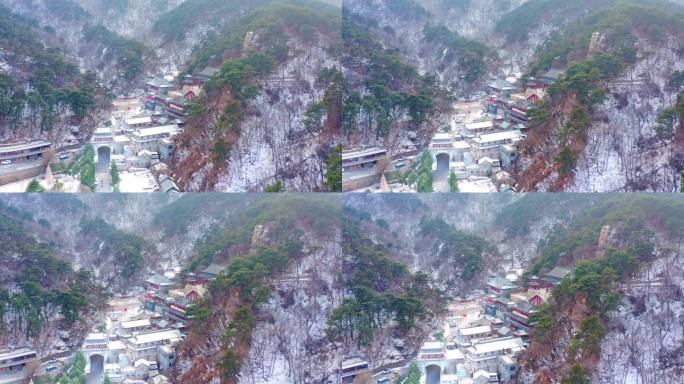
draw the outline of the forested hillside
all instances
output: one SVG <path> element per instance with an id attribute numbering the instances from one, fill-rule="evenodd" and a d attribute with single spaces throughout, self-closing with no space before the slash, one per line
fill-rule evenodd
<path id="1" fill-rule="evenodd" d="M 562 380 L 569 383 L 586 381 L 608 383 L 615 376 L 631 377 L 640 376 L 646 382 L 654 382 L 656 375 L 666 382 L 676 379 L 681 353 L 676 341 L 678 331 L 672 328 L 677 315 L 670 307 L 681 293 L 681 279 L 674 276 L 681 271 L 680 243 L 682 238 L 680 218 L 678 214 L 684 207 L 679 199 L 647 196 L 621 197 L 615 196 L 602 199 L 589 209 L 573 218 L 567 225 L 558 226 L 540 246 L 539 256 L 535 259 L 529 274 L 537 274 L 558 265 L 574 267 L 574 273 L 553 290 L 553 301 L 536 315 L 537 327 L 532 347 L 526 355 L 526 371 L 522 377 L 534 376 L 536 380 Z M 655 328 L 651 333 L 671 334 L 674 340 L 668 342 L 667 337 L 660 338 L 653 346 L 644 344 L 638 348 L 625 346 L 630 343 L 641 343 L 649 337 L 629 328 L 640 329 L 645 320 Z M 614 354 L 611 347 L 621 343 L 627 348 L 624 354 Z M 657 296 L 663 299 L 662 305 L 653 301 Z M 552 351 L 556 358 L 548 358 L 548 351 Z M 603 372 L 610 365 L 611 373 Z"/>
<path id="2" fill-rule="evenodd" d="M 321 197 L 282 195 L 203 195 L 174 197 L 124 196 L 105 201 L 98 196 L 13 196 L 1 210 L 0 235 L 5 246 L 0 273 L 4 340 L 26 341 L 44 354 L 79 343 L 85 326 L 97 319 L 107 283 L 110 294 L 142 292 L 140 275 L 175 268 L 184 277 L 213 265 L 223 270 L 208 288 L 207 295 L 192 307 L 189 335 L 177 348 L 178 362 L 167 374 L 175 382 L 272 384 L 285 382 L 314 383 L 337 379 L 340 363 L 348 357 L 361 356 L 377 369 L 411 362 L 424 341 L 432 339 L 450 303 L 482 299 L 490 276 L 520 276 L 521 282 L 560 266 L 572 270 L 534 318 L 530 347 L 519 357 L 523 367 L 518 381 L 613 383 L 616 376 L 645 378 L 644 383 L 674 382 L 681 367 L 681 292 L 683 288 L 681 252 L 683 201 L 677 196 L 531 194 L 527 195 L 334 195 Z M 63 341 L 58 331 L 66 331 L 71 336 Z"/>
<path id="3" fill-rule="evenodd" d="M 314 1 L 269 1 L 260 6 L 252 7 L 227 24 L 209 34 L 198 47 L 185 70 L 190 73 L 209 67 L 221 69 L 205 86 L 206 95 L 192 103 L 189 127 L 180 140 L 181 151 L 174 166 L 178 181 L 186 190 L 263 190 L 270 186 L 280 185 L 286 190 L 321 190 L 326 171 L 325 161 L 333 152 L 333 139 L 338 122 L 339 104 L 331 85 L 336 82 L 336 57 L 339 44 L 339 9 Z M 187 20 L 208 7 L 207 2 L 185 2 L 184 7 L 198 7 L 187 13 L 174 13 L 167 16 Z M 223 8 L 219 7 L 215 17 L 220 17 Z"/>
<path id="4" fill-rule="evenodd" d="M 373 1 L 346 1 L 342 13 L 364 27 L 382 49 L 374 52 L 390 52 L 398 62 L 413 67 L 422 77 L 433 79 L 422 88 L 411 85 L 410 77 L 396 75 L 388 89 L 427 97 L 421 106 L 427 112 L 424 126 L 416 125 L 415 113 L 410 119 L 399 97 L 389 92 L 388 97 L 378 103 L 374 114 L 368 113 L 372 103 L 360 103 L 353 97 L 345 98 L 351 118 L 361 111 L 358 119 L 348 118 L 345 133 L 351 146 L 371 142 L 384 146 L 393 153 L 424 148 L 435 133 L 449 126 L 455 112 L 450 110 L 452 101 L 484 97 L 486 85 L 495 79 L 518 79 L 518 87 L 552 69 L 566 73 L 550 91 L 550 96 L 530 114 L 533 126 L 523 145 L 517 166 L 510 170 L 519 191 L 678 191 L 683 167 L 681 139 L 682 112 L 678 102 L 682 88 L 678 75 L 684 68 L 683 50 L 681 46 L 684 8 L 676 2 L 663 0 L 611 0 L 568 2 L 548 0 L 508 1 Z M 348 74 L 350 84 L 358 86 L 363 81 L 370 87 L 359 87 L 364 98 L 376 94 L 375 81 L 364 78 L 367 71 L 356 69 Z M 361 36 L 349 34 L 350 44 Z M 441 89 L 446 97 L 435 97 Z M 363 52 L 353 52 L 363 58 Z"/>
<path id="5" fill-rule="evenodd" d="M 346 7 L 343 11 L 342 36 L 344 54 L 342 61 L 349 78 L 349 86 L 343 94 L 344 111 L 342 121 L 344 133 L 349 137 L 350 145 L 355 142 L 380 141 L 391 147 L 405 143 L 410 131 L 422 138 L 428 137 L 435 128 L 434 118 L 444 106 L 443 96 L 436 78 L 431 75 L 421 76 L 416 68 L 408 64 L 403 56 L 395 51 L 384 47 L 374 34 L 379 33 L 392 33 L 381 31 L 376 21 L 352 14 Z"/>
<path id="6" fill-rule="evenodd" d="M 588 2 L 585 7 L 550 1 L 530 1 L 509 15 L 511 22 L 501 22 L 497 29 L 511 42 L 525 41 L 541 20 L 558 26 L 539 49 L 528 70 L 533 77 L 551 68 L 565 69 L 565 75 L 550 89 L 551 99 L 537 110 L 533 129 L 523 151 L 525 158 L 516 177 L 522 190 L 639 190 L 675 190 L 677 177 L 682 170 L 678 113 L 674 112 L 681 85 L 677 83 L 677 75 L 684 65 L 682 41 L 684 8 L 668 2 L 654 1 Z"/>
<path id="7" fill-rule="evenodd" d="M 214 263 L 225 267 L 224 271 L 209 287 L 209 295 L 192 310 L 193 324 L 190 334 L 179 350 L 179 363 L 173 372 L 178 382 L 197 383 L 215 382 L 230 383 L 244 382 L 239 378 L 268 370 L 271 361 L 254 359 L 252 353 L 259 355 L 268 354 L 269 359 L 284 360 L 281 364 L 289 364 L 287 372 L 272 373 L 272 380 L 299 378 L 301 382 L 312 380 L 299 375 L 319 374 L 302 368 L 314 364 L 316 357 L 311 354 L 308 362 L 295 360 L 294 356 L 305 352 L 296 345 L 311 340 L 294 340 L 285 335 L 277 335 L 283 345 L 292 343 L 292 348 L 271 350 L 271 340 L 253 339 L 253 333 L 281 325 L 263 322 L 281 309 L 276 305 L 283 295 L 291 295 L 279 282 L 285 274 L 290 279 L 298 279 L 301 273 L 303 281 L 313 278 L 317 281 L 321 276 L 310 275 L 313 269 L 322 268 L 319 258 L 339 258 L 333 252 L 338 248 L 331 245 L 339 237 L 340 207 L 338 199 L 307 198 L 289 197 L 260 199 L 198 241 L 195 254 L 186 271 L 190 272 Z M 309 316 L 306 312 L 299 314 L 291 313 L 290 316 Z M 324 372 L 331 368 L 323 366 L 318 369 Z M 300 330 L 291 328 L 291 332 L 298 334 Z M 253 345 L 258 351 L 252 351 Z"/>
<path id="8" fill-rule="evenodd" d="M 2 204 L 0 208 L 0 240 L 3 245 L 0 254 L 1 265 L 0 272 L 0 341 L 12 343 L 23 343 L 28 341 L 41 348 L 49 349 L 61 345 L 64 341 L 76 343 L 85 329 L 91 316 L 103 307 L 104 300 L 107 296 L 105 288 L 86 270 L 76 270 L 59 256 L 60 249 L 54 242 L 59 238 L 46 220 L 34 220 L 31 213 Z M 66 331 L 67 336 L 60 339 L 56 335 L 59 330 Z"/>
<path id="9" fill-rule="evenodd" d="M 376 239 L 394 238 L 389 254 L 393 260 L 401 260 L 410 270 L 428 272 L 438 287 L 455 278 L 455 273 L 440 274 L 453 268 L 443 259 L 453 256 L 468 257 L 483 241 L 473 241 L 478 235 L 496 243 L 498 251 L 483 258 L 487 276 L 523 273 L 523 281 L 547 272 L 556 266 L 568 268 L 574 271 L 554 289 L 549 304 L 533 317 L 534 329 L 529 349 L 522 356 L 523 371 L 513 382 L 614 383 L 616 377 L 647 383 L 677 382 L 682 363 L 681 293 L 682 288 L 681 227 L 682 199 L 675 196 L 529 194 L 522 196 L 409 196 L 347 196 L 346 209 L 365 224 L 361 227 L 364 235 L 354 234 L 354 239 L 370 236 Z M 421 266 L 430 257 L 421 255 L 421 232 L 427 229 L 442 242 L 439 248 L 430 249 L 430 254 L 440 251 L 441 261 L 432 271 Z M 457 301 L 483 293 L 484 282 L 475 278 L 457 290 L 446 289 L 448 297 Z M 360 351 L 379 367 L 387 361 L 377 359 L 376 351 L 397 353 L 377 342 Z M 419 245 L 414 251 L 407 249 L 407 245 Z M 426 220 L 428 214 L 435 219 Z M 421 345 L 415 341 L 409 345 Z"/>
<path id="10" fill-rule="evenodd" d="M 127 5 L 115 6 L 106 2 L 101 2 L 103 7 L 106 3 L 112 7 L 109 11 L 99 7 L 94 7 L 85 0 L 78 1 L 70 0 L 28 2 L 21 0 L 2 0 L 4 4 L 13 11 L 33 20 L 43 33 L 38 37 L 48 47 L 61 50 L 69 62 L 86 70 L 97 73 L 99 82 L 113 93 L 125 92 L 141 85 L 140 81 L 144 78 L 155 55 L 152 49 L 144 45 L 142 39 L 138 41 L 119 35 L 120 29 L 114 29 L 107 23 L 113 19 L 120 20 Z M 107 17 L 101 13 L 114 12 Z"/>
<path id="11" fill-rule="evenodd" d="M 49 32 L 41 31 L 33 20 L 17 15 L 7 8 L 0 6 L 0 45 L 3 49 L 0 55 L 0 64 L 3 70 L 0 74 L 0 124 L 3 137 L 32 137 L 62 127 L 66 124 L 78 123 L 86 119 L 99 103 L 104 103 L 104 92 L 98 88 L 95 73 L 81 73 L 77 66 L 67 61 L 59 50 L 48 48 L 43 43 L 40 37 Z"/>

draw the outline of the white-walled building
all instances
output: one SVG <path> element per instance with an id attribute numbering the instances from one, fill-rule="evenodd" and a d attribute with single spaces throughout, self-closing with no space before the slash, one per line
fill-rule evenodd
<path id="1" fill-rule="evenodd" d="M 504 337 L 493 339 L 480 341 L 476 342 L 465 350 L 466 364 L 469 371 L 474 372 L 479 370 L 496 371 L 499 363 L 499 357 L 508 354 L 514 354 L 525 349 L 524 341 L 519 337 Z"/>
<path id="2" fill-rule="evenodd" d="M 15 349 L 7 348 L 0 349 L 0 384 L 24 384 L 28 379 L 30 372 L 37 367 L 40 363 L 37 357 L 37 352 L 31 348 L 24 347 Z"/>

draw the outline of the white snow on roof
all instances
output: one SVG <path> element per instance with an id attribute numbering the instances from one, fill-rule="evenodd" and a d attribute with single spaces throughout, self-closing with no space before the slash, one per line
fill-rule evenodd
<path id="1" fill-rule="evenodd" d="M 460 329 L 459 332 L 464 336 L 469 336 L 491 332 L 491 326 L 487 325 L 483 326 L 480 326 L 465 328 Z"/>
<path id="2" fill-rule="evenodd" d="M 87 341 L 96 340 L 94 341 L 105 340 L 107 336 L 103 333 L 91 333 L 87 335 L 86 340 Z"/>
<path id="3" fill-rule="evenodd" d="M 485 121 L 483 122 L 479 122 L 469 123 L 465 125 L 466 129 L 471 130 L 475 130 L 488 128 L 492 128 L 494 124 L 493 121 Z"/>
<path id="4" fill-rule="evenodd" d="M 109 341 L 107 349 L 112 350 L 122 350 L 126 349 L 125 344 L 123 343 L 124 342 L 119 340 Z"/>
<path id="5" fill-rule="evenodd" d="M 126 321 L 121 323 L 121 327 L 125 329 L 149 326 L 151 325 L 151 323 L 149 319 L 144 319 L 140 320 Z"/>
<path id="6" fill-rule="evenodd" d="M 465 357 L 464 353 L 459 349 L 447 349 L 445 355 L 445 359 L 448 360 L 463 360 Z"/>
<path id="7" fill-rule="evenodd" d="M 479 137 L 472 139 L 479 143 L 486 143 L 513 139 L 522 137 L 522 132 L 518 130 L 513 131 L 499 132 L 487 134 L 480 135 Z"/>
<path id="8" fill-rule="evenodd" d="M 522 339 L 518 337 L 514 338 L 502 338 L 489 340 L 477 343 L 473 346 L 468 348 L 468 351 L 474 354 L 482 354 L 511 349 L 520 348 L 524 346 Z"/>
<path id="9" fill-rule="evenodd" d="M 179 330 L 175 329 L 168 329 L 159 331 L 141 334 L 135 336 L 132 341 L 133 344 L 142 344 L 162 342 L 167 340 L 171 341 L 175 341 L 180 339 L 180 334 Z"/>
<path id="10" fill-rule="evenodd" d="M 428 342 L 425 342 L 422 347 L 421 350 L 443 350 L 444 346 L 444 343 L 439 341 L 432 341 Z"/>
<path id="11" fill-rule="evenodd" d="M 171 125 L 159 126 L 156 127 L 144 128 L 139 129 L 136 133 L 136 135 L 142 137 L 147 136 L 151 136 L 169 133 L 167 134 L 177 133 L 179 128 L 176 124 Z"/>
<path id="12" fill-rule="evenodd" d="M 452 138 L 450 133 L 446 132 L 439 132 L 434 135 L 433 140 L 448 140 Z"/>
<path id="13" fill-rule="evenodd" d="M 368 364 L 368 362 L 358 357 L 353 357 L 355 358 L 350 358 L 343 361 L 341 366 L 343 370 L 344 369 Z"/>
<path id="14" fill-rule="evenodd" d="M 125 122 L 128 125 L 150 124 L 152 121 L 151 117 L 147 116 L 149 117 L 145 117 L 126 119 Z"/>
<path id="15" fill-rule="evenodd" d="M 123 143 L 130 142 L 130 140 L 127 136 L 123 135 L 118 135 L 113 137 L 115 142 Z"/>
<path id="16" fill-rule="evenodd" d="M 343 151 L 342 156 L 343 160 L 353 159 L 354 158 L 364 156 L 368 156 L 380 154 L 384 154 L 387 152 L 385 149 L 377 147 L 371 147 L 373 148 L 357 149 L 347 151 Z"/>

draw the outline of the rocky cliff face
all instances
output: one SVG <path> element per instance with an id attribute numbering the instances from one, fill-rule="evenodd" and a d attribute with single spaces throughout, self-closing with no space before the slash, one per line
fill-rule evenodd
<path id="1" fill-rule="evenodd" d="M 326 322 L 332 311 L 341 300 L 341 292 L 336 285 L 336 280 L 341 269 L 339 238 L 323 240 L 323 241 L 311 238 L 306 240 L 310 253 L 290 269 L 287 274 L 274 281 L 275 291 L 268 303 L 263 306 L 253 332 L 249 354 L 243 362 L 240 374 L 240 383 L 251 384 L 273 384 L 287 382 L 309 383 L 324 382 L 333 375 L 344 357 L 341 353 L 327 344 L 325 332 Z"/>

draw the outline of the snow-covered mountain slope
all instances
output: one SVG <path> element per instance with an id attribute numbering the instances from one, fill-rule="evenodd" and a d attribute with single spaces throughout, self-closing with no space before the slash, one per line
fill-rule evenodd
<path id="1" fill-rule="evenodd" d="M 623 296 L 616 308 L 600 316 L 607 330 L 596 355 L 583 354 L 570 358 L 570 345 L 579 332 L 581 323 L 592 311 L 585 296 L 560 298 L 554 322 L 556 329 L 550 338 L 538 340 L 534 335 L 531 346 L 523 358 L 523 372 L 517 381 L 521 383 L 544 382 L 559 382 L 576 362 L 582 363 L 582 374 L 602 383 L 666 382 L 674 383 L 681 368 L 682 317 L 681 294 L 681 228 L 668 218 L 670 212 L 684 209 L 682 198 L 668 196 L 540 194 L 529 194 L 524 196 L 419 196 L 348 196 L 345 200 L 353 215 L 368 223 L 363 230 L 378 242 L 391 238 L 393 245 L 390 254 L 412 269 L 430 273 L 436 281 L 454 280 L 459 271 L 450 270 L 446 258 L 442 258 L 437 271 L 422 263 L 438 252 L 420 238 L 421 221 L 427 216 L 441 217 L 465 233 L 476 234 L 496 245 L 500 252 L 482 253 L 486 260 L 479 273 L 484 277 L 517 272 L 518 268 L 526 272 L 559 265 L 572 268 L 584 261 L 593 262 L 622 251 L 644 260 L 634 273 L 613 288 Z M 476 292 L 484 286 L 481 279 L 476 278 L 460 289 L 446 291 L 460 298 Z M 447 237 L 441 237 L 441 247 L 449 246 Z M 375 344 L 362 352 L 371 355 Z M 669 223 L 663 227 L 656 223 L 663 219 Z M 439 269 L 449 271 L 447 277 L 441 276 Z M 411 243 L 420 245 L 412 250 Z"/>
<path id="2" fill-rule="evenodd" d="M 616 306 L 597 314 L 606 330 L 597 353 L 570 357 L 569 346 L 592 308 L 586 295 L 560 296 L 553 324 L 560 324 L 552 345 L 534 335 L 519 382 L 546 378 L 557 383 L 578 360 L 585 366 L 583 374 L 601 383 L 657 382 L 674 383 L 682 367 L 682 293 L 681 220 L 684 204 L 680 196 L 596 194 L 458 195 L 335 195 L 317 198 L 282 195 L 200 195 L 178 197 L 137 195 L 106 198 L 101 196 L 13 195 L 5 200 L 33 231 L 30 236 L 53 245 L 59 257 L 84 270 L 98 271 L 90 249 L 80 249 L 82 217 L 98 217 L 125 233 L 137 235 L 157 247 L 157 254 L 150 253 L 144 271 L 160 271 L 176 265 L 191 271 L 215 263 L 228 266 L 224 275 L 211 284 L 208 300 L 200 302 L 189 336 L 178 348 L 179 359 L 171 375 L 177 383 L 230 382 L 256 384 L 289 382 L 318 383 L 336 379 L 341 360 L 357 354 L 368 358 L 374 368 L 410 361 L 430 332 L 445 298 L 458 299 L 481 293 L 488 276 L 546 270 L 557 265 L 571 268 L 618 255 L 630 267 L 623 279 L 603 270 L 617 280 L 606 287 L 622 295 Z M 345 333 L 343 318 L 363 321 L 364 305 L 380 297 L 376 304 L 390 312 L 377 318 L 381 325 L 369 333 Z M 75 344 L 79 335 L 56 317 L 40 342 L 50 351 L 58 330 L 73 331 Z M 392 314 L 397 304 L 416 316 L 412 322 Z M 411 307 L 414 298 L 420 298 L 421 306 Z"/>
<path id="3" fill-rule="evenodd" d="M 591 85 L 607 95 L 589 106 L 589 120 L 585 128 L 566 130 L 575 123 L 571 114 L 587 102 L 577 99 L 580 93 L 564 92 L 553 89 L 550 104 L 542 107 L 548 117 L 536 123 L 523 147 L 523 155 L 515 172 L 520 191 L 574 191 L 578 192 L 653 191 L 671 192 L 678 190 L 682 161 L 681 133 L 663 130 L 661 113 L 675 104 L 681 87 L 676 79 L 684 64 L 684 49 L 681 44 L 684 25 L 678 17 L 669 17 L 663 10 L 664 2 L 630 2 L 605 5 L 575 19 L 540 50 L 532 71 L 551 67 L 578 69 L 577 63 L 587 63 L 606 52 L 619 60 L 620 71 Z M 642 19 L 653 18 L 662 22 L 663 29 L 644 31 Z M 572 159 L 561 165 L 561 151 L 569 149 Z M 684 8 L 672 6 L 672 12 L 678 15 L 684 14 Z M 589 43 L 592 32 L 597 38 L 593 45 Z M 570 172 L 562 170 L 569 165 Z M 567 83 L 574 81 L 566 77 Z"/>
<path id="4" fill-rule="evenodd" d="M 134 87 L 140 85 L 139 81 L 150 71 L 155 52 L 152 44 L 147 45 L 150 37 L 146 30 L 150 30 L 154 19 L 163 8 L 153 7 L 153 1 L 135 1 L 125 8 L 104 10 L 93 5 L 97 3 L 102 6 L 108 2 L 93 1 L 82 4 L 73 0 L 64 0 L 57 2 L 42 0 L 4 0 L 0 2 L 15 12 L 37 21 L 38 26 L 46 31 L 43 41 L 48 47 L 63 50 L 69 61 L 76 64 L 84 70 L 93 71 L 97 73 L 102 83 L 116 93 L 128 91 Z M 86 3 L 92 7 L 85 7 Z"/>
<path id="5" fill-rule="evenodd" d="M 199 47 L 190 65 L 198 71 L 207 66 L 222 67 L 222 71 L 208 85 L 207 97 L 199 102 L 199 112 L 191 117 L 189 126 L 179 140 L 179 150 L 174 160 L 175 179 L 187 191 L 207 190 L 236 192 L 261 191 L 280 182 L 287 191 L 322 191 L 326 159 L 330 155 L 338 128 L 339 100 L 333 92 L 338 67 L 339 33 L 339 9 L 316 2 L 271 2 L 267 1 L 226 26 L 214 40 L 207 40 Z"/>
<path id="6" fill-rule="evenodd" d="M 682 250 L 681 245 L 675 243 L 674 248 L 663 251 L 658 260 L 644 268 L 626 287 L 622 307 L 609 320 L 609 330 L 601 346 L 602 354 L 595 372 L 592 377 L 592 382 L 601 384 L 616 383 L 676 383 L 680 381 L 684 364 L 684 348 L 683 339 L 684 309 L 682 293 L 684 289 L 684 260 L 681 255 Z"/>

